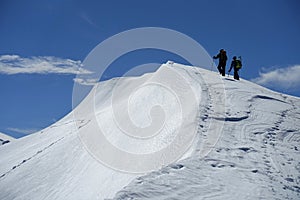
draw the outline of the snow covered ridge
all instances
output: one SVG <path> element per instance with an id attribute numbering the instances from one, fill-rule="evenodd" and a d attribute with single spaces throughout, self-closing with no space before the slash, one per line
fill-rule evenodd
<path id="1" fill-rule="evenodd" d="M 100 162 L 114 169 L 125 172 L 134 173 L 144 173 L 156 170 L 181 158 L 190 147 L 194 141 L 195 136 L 199 131 L 199 122 L 197 119 L 201 114 L 202 109 L 200 105 L 204 105 L 203 98 L 201 94 L 201 83 L 205 81 L 201 79 L 201 76 L 195 77 L 183 68 L 180 70 L 174 68 L 171 62 L 166 63 L 168 64 L 164 64 L 154 73 L 149 73 L 139 77 L 132 77 L 124 79 L 117 79 L 110 87 L 110 93 L 103 98 L 102 92 L 104 87 L 95 87 L 80 105 L 73 113 L 76 119 L 81 119 L 86 117 L 87 113 L 91 114 L 89 120 L 88 125 L 84 126 L 78 125 L 80 138 L 86 149 Z M 211 103 L 215 110 L 215 118 L 223 118 L 224 106 L 220 108 L 219 104 L 224 104 L 224 95 L 220 95 L 225 91 L 221 88 L 218 100 L 212 100 Z M 221 132 L 217 130 L 221 129 L 224 121 L 215 119 L 211 126 L 215 135 L 207 145 L 214 145 Z M 207 154 L 211 147 L 207 147 L 203 150 L 203 154 Z M 217 82 L 222 85 L 220 78 Z M 93 103 L 97 109 L 92 108 Z"/>
<path id="2" fill-rule="evenodd" d="M 199 68 L 170 63 L 161 67 L 157 72 L 134 78 L 121 78 L 128 84 L 133 84 L 138 81 L 155 77 L 157 81 L 168 77 L 170 71 L 162 68 L 170 68 L 182 76 L 195 93 L 197 106 L 197 116 L 186 121 L 197 126 L 195 137 L 188 151 L 176 161 L 150 173 L 142 174 L 125 173 L 111 168 L 105 163 L 101 163 L 89 149 L 83 144 L 78 129 L 86 130 L 88 135 L 95 114 L 98 123 L 103 123 L 105 130 L 112 130 L 105 133 L 108 141 L 119 148 L 134 153 L 153 151 L 157 148 L 148 149 L 149 144 L 135 147 L 133 142 L 126 145 L 128 139 L 116 132 L 115 127 L 111 126 L 111 118 L 108 114 L 112 112 L 110 100 L 112 96 L 111 90 L 120 79 L 115 79 L 99 83 L 93 91 L 95 112 L 87 112 L 85 105 L 89 97 L 77 107 L 77 113 L 74 120 L 74 111 L 58 122 L 39 132 L 20 139 L 10 144 L 0 147 L 0 199 L 113 199 L 292 199 L 300 199 L 300 156 L 299 152 L 300 132 L 300 99 L 282 94 L 276 93 L 245 80 L 235 81 L 230 77 L 223 78 L 216 73 Z M 130 111 L 134 121 L 148 117 L 138 112 L 141 107 L 133 106 Z M 148 90 L 147 97 L 151 103 L 161 100 L 161 96 L 155 96 L 157 90 Z M 157 140 L 158 148 L 170 143 L 172 137 L 172 131 L 167 140 Z M 176 123 L 168 125 L 168 129 L 175 131 L 179 128 Z M 117 98 L 117 103 L 123 103 L 121 97 Z M 95 148 L 99 151 L 103 148 Z"/>

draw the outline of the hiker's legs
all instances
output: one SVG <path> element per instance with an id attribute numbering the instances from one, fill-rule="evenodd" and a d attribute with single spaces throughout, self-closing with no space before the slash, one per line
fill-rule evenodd
<path id="1" fill-rule="evenodd" d="M 238 70 L 234 70 L 234 79 L 239 80 L 239 77 Z"/>
<path id="2" fill-rule="evenodd" d="M 220 63 L 218 66 L 219 67 L 217 67 L 220 74 L 222 73 L 222 67 Z"/>
<path id="3" fill-rule="evenodd" d="M 223 76 L 225 76 L 225 72 L 226 74 L 225 69 L 226 64 L 223 64 L 221 70 L 222 77 Z"/>

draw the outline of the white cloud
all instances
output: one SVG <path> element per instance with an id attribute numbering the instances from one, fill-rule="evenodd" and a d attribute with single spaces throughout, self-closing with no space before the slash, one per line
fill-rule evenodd
<path id="1" fill-rule="evenodd" d="M 18 55 L 1 55 L 0 60 L 1 61 L 7 61 L 14 60 L 20 58 Z"/>
<path id="2" fill-rule="evenodd" d="M 86 79 L 78 78 L 74 78 L 73 81 L 79 84 L 84 85 L 95 85 L 98 81 L 98 79 Z"/>
<path id="3" fill-rule="evenodd" d="M 272 88 L 272 89 L 293 91 L 298 90 L 299 90 L 300 86 L 300 65 L 294 65 L 296 66 L 292 66 L 284 68 L 279 68 L 271 71 L 265 72 L 260 72 L 259 77 L 252 79 L 252 81 L 257 83 L 257 84 Z"/>
<path id="4" fill-rule="evenodd" d="M 24 58 L 17 55 L 0 55 L 0 74 L 6 74 L 8 75 L 19 74 L 73 74 L 77 75 L 78 74 L 89 74 L 93 73 L 87 70 L 83 68 L 82 61 L 76 61 L 69 59 L 65 59 L 56 57 L 46 56 L 36 57 Z"/>
<path id="5" fill-rule="evenodd" d="M 41 129 L 33 129 L 35 128 L 30 129 L 26 129 L 16 128 L 10 127 L 5 130 L 13 131 L 19 133 L 26 134 L 26 135 L 34 133 L 40 130 Z"/>

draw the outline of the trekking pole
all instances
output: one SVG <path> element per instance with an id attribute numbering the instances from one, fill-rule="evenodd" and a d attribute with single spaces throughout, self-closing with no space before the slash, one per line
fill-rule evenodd
<path id="1" fill-rule="evenodd" d="M 213 65 L 214 61 L 212 59 L 211 70 L 212 72 L 213 70 Z"/>
<path id="2" fill-rule="evenodd" d="M 241 68 L 239 71 L 239 77 L 241 77 L 241 70 L 240 72 Z M 242 62 L 242 58 L 243 57 L 239 56 L 240 61 Z"/>

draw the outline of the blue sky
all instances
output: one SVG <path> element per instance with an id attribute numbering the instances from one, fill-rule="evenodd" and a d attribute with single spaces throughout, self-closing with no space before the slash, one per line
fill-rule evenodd
<path id="1" fill-rule="evenodd" d="M 198 42 L 207 50 L 209 54 L 214 55 L 222 48 L 226 49 L 230 58 L 234 55 L 242 55 L 244 66 L 241 72 L 242 77 L 281 92 L 300 96 L 300 55 L 298 51 L 300 44 L 300 16 L 299 12 L 300 4 L 299 0 L 253 0 L 249 1 L 237 0 L 193 0 L 189 1 L 173 0 L 158 0 L 144 1 L 138 0 L 116 1 L 48 0 L 0 0 L 0 92 L 1 96 L 0 111 L 0 132 L 7 133 L 15 137 L 20 137 L 48 126 L 72 110 L 72 89 L 76 72 L 80 64 L 91 50 L 102 41 L 118 33 L 129 29 L 141 27 L 162 27 L 171 29 L 184 33 Z M 171 53 L 156 50 L 135 51 L 125 56 L 120 57 L 107 72 L 107 78 L 122 75 L 132 66 L 150 62 L 162 63 L 171 60 L 185 63 L 183 59 Z"/>

